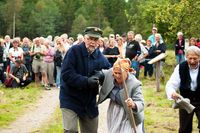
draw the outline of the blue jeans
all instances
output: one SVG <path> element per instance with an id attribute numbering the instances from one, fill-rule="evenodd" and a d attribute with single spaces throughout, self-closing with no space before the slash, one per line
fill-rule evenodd
<path id="1" fill-rule="evenodd" d="M 184 60 L 185 62 L 185 58 L 184 54 L 177 54 L 176 57 L 177 64 L 179 64 L 183 62 Z"/>
<path id="2" fill-rule="evenodd" d="M 56 67 L 56 83 L 57 87 L 60 87 L 60 81 L 61 71 L 61 67 L 57 66 Z"/>
<path id="3" fill-rule="evenodd" d="M 139 66 L 139 62 L 134 60 L 132 62 L 132 66 L 131 66 L 136 72 L 135 77 L 138 78 L 139 78 L 139 73 L 140 69 Z"/>

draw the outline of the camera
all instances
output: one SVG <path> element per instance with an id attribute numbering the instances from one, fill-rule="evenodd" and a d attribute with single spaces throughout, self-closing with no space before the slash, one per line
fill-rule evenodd
<path id="1" fill-rule="evenodd" d="M 35 56 L 36 59 L 40 59 L 41 56 L 38 54 L 36 55 Z"/>

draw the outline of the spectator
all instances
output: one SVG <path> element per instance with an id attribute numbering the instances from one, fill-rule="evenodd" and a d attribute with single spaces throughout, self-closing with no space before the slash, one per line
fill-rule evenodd
<path id="1" fill-rule="evenodd" d="M 24 63 L 28 71 L 30 77 L 32 77 L 33 73 L 32 70 L 32 58 L 30 54 L 31 47 L 30 44 L 30 40 L 26 37 L 24 38 L 23 39 L 22 46 L 24 57 Z"/>
<path id="2" fill-rule="evenodd" d="M 120 58 L 125 58 L 125 50 L 126 46 L 125 48 L 124 45 L 122 37 L 121 36 L 118 40 L 118 47 L 120 55 Z"/>
<path id="3" fill-rule="evenodd" d="M 144 73 L 144 77 L 148 77 L 146 76 L 152 77 L 153 73 L 153 65 L 152 64 L 148 64 L 148 63 L 153 57 L 152 53 L 153 51 L 153 47 L 151 45 L 151 40 L 147 40 L 146 43 L 145 49 L 146 48 L 148 52 L 148 54 L 146 58 L 145 58 Z"/>
<path id="4" fill-rule="evenodd" d="M 160 41 L 161 35 L 157 33 L 156 35 L 155 33 L 156 42 L 154 46 L 153 47 L 153 53 L 152 51 L 153 57 L 155 57 L 162 53 L 165 53 L 167 48 L 165 43 L 161 42 Z M 164 82 L 165 78 L 164 73 L 162 69 L 163 69 L 163 64 L 164 66 L 165 59 L 162 59 L 160 65 L 160 72 L 161 78 Z"/>
<path id="5" fill-rule="evenodd" d="M 154 46 L 156 42 L 156 39 L 155 34 L 159 33 L 158 32 L 158 29 L 155 27 L 153 27 L 152 30 L 152 35 L 148 37 L 148 40 L 151 40 L 151 45 Z M 163 40 L 161 35 L 160 39 L 160 43 L 163 43 Z"/>
<path id="6" fill-rule="evenodd" d="M 13 47 L 9 49 L 9 53 L 10 65 L 12 71 L 12 67 L 13 68 L 15 64 L 15 60 L 18 59 L 23 60 L 24 59 L 23 55 L 23 51 L 21 47 L 18 47 L 19 43 L 20 43 L 18 38 L 14 38 L 13 41 Z"/>
<path id="7" fill-rule="evenodd" d="M 42 76 L 42 81 L 45 87 L 45 89 L 49 90 L 50 89 L 48 85 L 48 81 L 46 77 L 45 71 L 45 67 L 43 59 L 43 56 L 46 54 L 44 53 L 46 49 L 44 45 L 41 45 L 41 41 L 40 43 L 41 39 L 39 38 L 35 38 L 34 41 L 34 43 L 31 49 L 31 51 L 30 55 L 33 56 L 32 68 L 35 75 L 35 81 L 38 86 L 40 82 L 39 78 L 40 80 L 39 75 L 41 72 Z"/>
<path id="8" fill-rule="evenodd" d="M 141 41 L 142 41 L 142 37 L 141 34 L 136 34 L 135 36 L 135 40 L 138 41 L 139 45 L 140 45 L 141 53 L 138 57 L 138 60 L 140 64 L 144 63 L 146 56 L 147 58 L 148 52 L 144 46 Z"/>
<path id="9" fill-rule="evenodd" d="M 12 70 L 11 68 L 10 77 L 13 78 L 12 84 L 12 88 L 20 87 L 24 87 L 28 85 L 31 81 L 28 77 L 28 71 L 25 66 L 22 62 L 22 60 L 20 59 L 16 59 L 15 62 L 16 64 L 13 68 Z"/>
<path id="10" fill-rule="evenodd" d="M 101 52 L 102 54 L 103 52 L 106 48 L 104 41 L 104 39 L 103 38 L 99 38 L 99 42 L 98 47 Z"/>
<path id="11" fill-rule="evenodd" d="M 54 60 L 56 68 L 56 84 L 59 89 L 60 89 L 60 83 L 61 69 L 61 65 L 62 67 L 64 57 L 67 51 L 66 50 L 64 47 L 64 44 L 63 44 L 61 39 L 59 37 L 56 42 L 56 48 L 55 52 L 56 51 L 54 56 Z"/>
<path id="12" fill-rule="evenodd" d="M 108 47 L 103 51 L 104 56 L 106 57 L 111 65 L 112 67 L 115 61 L 116 61 L 119 56 L 120 55 L 119 50 L 115 45 L 115 40 L 110 40 L 109 43 Z"/>
<path id="13" fill-rule="evenodd" d="M 4 58 L 3 60 L 4 56 L 3 58 L 4 53 L 4 49 L 5 47 L 4 46 L 3 39 L 0 39 L 0 79 L 1 83 L 4 83 Z"/>
<path id="14" fill-rule="evenodd" d="M 192 38 L 190 38 L 189 46 L 196 46 L 196 40 L 193 36 Z"/>
<path id="15" fill-rule="evenodd" d="M 80 127 L 80 131 L 84 133 L 97 133 L 98 125 L 98 108 L 96 104 L 96 96 L 98 93 L 98 89 L 99 85 L 98 78 L 92 76 L 95 70 L 99 71 L 102 69 L 107 69 L 110 67 L 109 63 L 105 57 L 101 53 L 98 48 L 98 43 L 97 45 L 98 40 L 102 34 L 102 32 L 99 28 L 95 27 L 87 27 L 85 30 L 85 38 L 83 43 L 76 45 L 69 49 L 64 59 L 61 72 L 61 77 L 60 100 L 60 105 L 63 117 L 64 133 L 73 132 L 78 132 L 78 120 Z"/>
<path id="16" fill-rule="evenodd" d="M 44 53 L 44 59 L 43 57 L 44 62 L 44 66 L 46 77 L 50 86 L 53 87 L 55 82 L 54 81 L 54 57 L 55 51 L 53 47 L 51 45 L 50 41 L 46 39 L 44 42 L 44 47 L 45 45 L 46 49 Z"/>
<path id="17" fill-rule="evenodd" d="M 185 61 L 185 51 L 184 53 L 185 45 L 185 41 L 183 35 L 183 33 L 182 32 L 178 32 L 177 35 L 178 38 L 175 44 L 175 53 L 177 64 L 179 64 L 184 61 Z"/>
<path id="18" fill-rule="evenodd" d="M 135 76 L 136 76 L 137 79 L 139 76 L 139 64 L 138 57 L 141 53 L 141 49 L 139 44 L 135 39 L 134 33 L 133 31 L 129 31 L 127 35 L 128 35 L 128 40 L 127 44 L 125 57 L 130 59 L 132 62 L 132 67 L 136 72 Z"/>
<path id="19" fill-rule="evenodd" d="M 200 118 L 200 96 L 199 98 L 200 92 L 199 90 L 200 86 L 200 63 L 199 65 L 200 59 L 200 49 L 195 46 L 191 46 L 187 49 L 186 54 L 186 61 L 183 62 L 177 65 L 169 80 L 166 85 L 166 93 L 169 100 L 178 100 L 180 95 L 176 92 L 180 92 L 180 94 L 183 98 L 187 98 L 191 101 L 190 102 L 195 108 L 190 114 L 185 110 L 181 108 L 179 110 L 179 125 L 180 125 L 179 129 L 179 133 L 191 133 L 192 131 L 193 119 L 194 113 L 196 114 L 198 122 L 198 131 L 199 133 L 200 122 L 199 124 Z"/>
<path id="20" fill-rule="evenodd" d="M 198 38 L 196 44 L 197 47 L 200 48 L 200 38 Z"/>
<path id="21" fill-rule="evenodd" d="M 77 36 L 77 40 L 75 41 L 73 45 L 77 45 L 81 44 L 84 40 L 84 38 L 82 34 L 78 34 Z"/>

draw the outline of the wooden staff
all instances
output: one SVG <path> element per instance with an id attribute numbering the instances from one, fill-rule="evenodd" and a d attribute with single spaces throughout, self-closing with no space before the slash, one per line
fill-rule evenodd
<path id="1" fill-rule="evenodd" d="M 125 94 L 125 99 L 128 99 L 129 97 L 128 93 L 128 89 L 126 85 L 124 76 L 122 70 L 120 59 L 119 58 L 119 63 L 118 61 L 120 68 L 121 75 L 123 82 L 123 83 Z M 133 114 L 133 113 L 132 109 L 127 106 L 129 114 L 130 114 L 130 122 L 132 127 L 134 131 L 134 133 L 137 133 L 135 121 Z"/>

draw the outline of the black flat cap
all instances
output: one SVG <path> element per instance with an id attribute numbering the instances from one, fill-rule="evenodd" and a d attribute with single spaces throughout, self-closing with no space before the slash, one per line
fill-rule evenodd
<path id="1" fill-rule="evenodd" d="M 96 27 L 86 27 L 86 29 L 84 31 L 84 35 L 88 35 L 88 36 L 96 38 L 100 38 L 102 36 L 103 32 L 100 28 Z"/>

